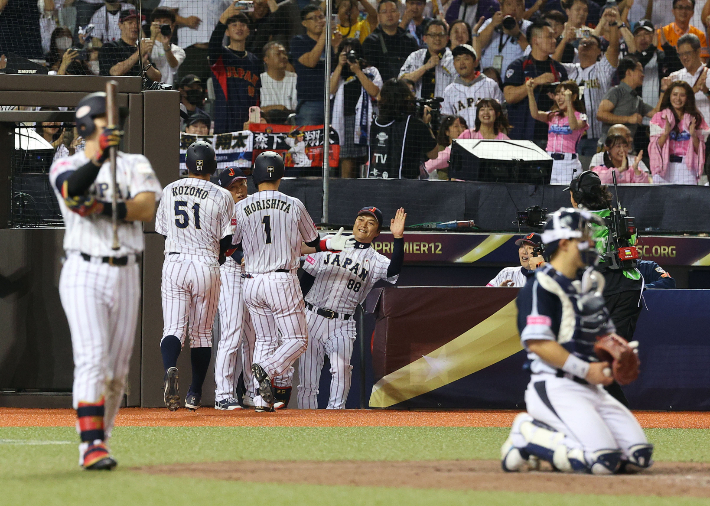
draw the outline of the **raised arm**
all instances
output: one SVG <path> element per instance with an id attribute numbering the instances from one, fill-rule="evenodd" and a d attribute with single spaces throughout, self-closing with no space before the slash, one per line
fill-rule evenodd
<path id="1" fill-rule="evenodd" d="M 530 113 L 533 118 L 538 121 L 544 122 L 548 122 L 548 112 L 539 112 L 534 93 L 534 81 L 535 80 L 531 79 L 525 82 L 525 86 L 527 93 L 529 103 Z"/>

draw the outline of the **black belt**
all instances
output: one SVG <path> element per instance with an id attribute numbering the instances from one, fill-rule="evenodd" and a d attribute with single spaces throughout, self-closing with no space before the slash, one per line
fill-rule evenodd
<path id="1" fill-rule="evenodd" d="M 334 311 L 327 309 L 321 308 L 317 308 L 313 305 L 305 301 L 305 305 L 309 310 L 314 311 L 319 315 L 329 319 L 334 319 L 340 316 L 344 320 L 349 320 L 353 315 L 347 314 L 340 314 Z"/>
<path id="2" fill-rule="evenodd" d="M 272 272 L 281 273 L 290 273 L 291 271 L 287 269 L 276 269 L 276 270 Z M 246 273 L 244 273 L 240 276 L 243 278 L 253 278 L 253 275 Z"/>
<path id="3" fill-rule="evenodd" d="M 566 154 L 564 153 L 549 153 L 549 154 L 553 160 L 565 160 L 566 158 Z M 577 159 L 577 155 L 576 153 L 572 153 L 571 159 L 573 160 Z"/>
<path id="4" fill-rule="evenodd" d="M 683 156 L 671 155 L 669 157 L 669 162 L 672 163 L 682 163 L 683 161 Z"/>
<path id="5" fill-rule="evenodd" d="M 587 381 L 583 379 L 568 373 L 567 373 L 561 369 L 557 369 L 556 373 L 556 377 L 561 378 L 567 378 L 572 380 L 573 381 L 583 385 L 590 385 Z"/>
<path id="6" fill-rule="evenodd" d="M 94 258 L 100 258 L 101 263 L 105 263 L 114 266 L 126 266 L 129 260 L 129 256 L 117 257 L 93 257 L 90 255 L 84 253 L 80 253 L 81 257 L 86 261 L 90 261 Z M 134 258 L 132 255 L 130 258 Z"/>

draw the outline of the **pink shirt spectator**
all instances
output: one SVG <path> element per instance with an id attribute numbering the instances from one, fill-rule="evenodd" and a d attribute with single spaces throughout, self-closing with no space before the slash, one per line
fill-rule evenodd
<path id="1" fill-rule="evenodd" d="M 653 116 L 650 126 L 650 141 L 648 150 L 650 159 L 651 172 L 656 177 L 661 178 L 658 182 L 676 184 L 696 184 L 703 171 L 705 159 L 705 144 L 710 128 L 704 119 L 696 128 L 695 134 L 700 141 L 696 152 L 689 130 L 689 125 L 693 118 L 690 114 L 684 114 L 677 129 L 675 116 L 670 109 L 664 109 Z M 664 132 L 667 120 L 671 124 L 671 133 L 662 147 L 658 143 L 659 139 Z"/>
<path id="2" fill-rule="evenodd" d="M 434 170 L 447 169 L 450 156 L 451 147 L 447 146 L 444 150 L 440 151 L 436 159 L 432 159 L 425 162 L 426 171 L 429 173 L 433 172 Z M 482 134 L 472 129 L 468 129 L 463 131 L 457 139 L 483 139 Z M 509 140 L 510 138 L 506 135 L 502 133 L 499 133 L 494 140 Z"/>
<path id="3" fill-rule="evenodd" d="M 577 143 L 584 133 L 589 127 L 585 123 L 585 127 L 573 131 L 569 125 L 569 119 L 566 115 L 563 117 L 558 114 L 550 115 L 548 134 L 547 152 L 554 153 L 577 153 Z M 579 122 L 587 122 L 587 116 L 579 112 L 575 112 L 575 116 Z"/>
<path id="4" fill-rule="evenodd" d="M 641 169 L 639 176 L 636 174 L 632 166 L 634 159 L 632 156 L 627 156 L 628 168 L 622 172 L 617 168 L 610 168 L 604 165 L 600 165 L 593 168 L 592 170 L 599 175 L 602 184 L 613 184 L 612 173 L 616 171 L 617 183 L 622 184 L 649 184 L 649 174 Z"/>

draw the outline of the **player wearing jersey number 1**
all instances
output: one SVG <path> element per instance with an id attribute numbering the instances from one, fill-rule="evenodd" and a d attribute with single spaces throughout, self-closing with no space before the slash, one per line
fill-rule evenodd
<path id="1" fill-rule="evenodd" d="M 354 248 L 336 252 L 310 253 L 303 264 L 304 273 L 301 278 L 301 288 L 305 295 L 306 315 L 308 326 L 308 348 L 299 361 L 298 407 L 302 409 L 317 409 L 317 394 L 325 353 L 329 357 L 331 374 L 330 393 L 327 409 L 344 409 L 351 383 L 351 359 L 356 333 L 355 310 L 365 299 L 375 283 L 383 279 L 394 284 L 401 270 L 404 256 L 404 241 L 403 237 L 406 215 L 403 208 L 398 209 L 394 218 L 390 222 L 390 229 L 394 238 L 393 251 L 391 260 L 375 251 L 370 244 L 379 235 L 383 220 L 382 212 L 374 207 L 365 207 L 359 211 L 353 228 Z"/>
<path id="2" fill-rule="evenodd" d="M 209 365 L 212 349 L 212 328 L 217 310 L 220 291 L 220 267 L 218 261 L 220 254 L 231 253 L 231 237 L 234 200 L 228 191 L 210 182 L 210 178 L 217 168 L 215 153 L 212 147 L 204 141 L 197 141 L 187 149 L 186 159 L 189 176 L 167 185 L 156 218 L 156 231 L 166 237 L 161 289 L 164 326 L 160 347 L 165 371 L 164 382 L 164 401 L 169 410 L 176 411 L 180 404 L 177 361 L 187 333 L 190 334 L 192 381 L 185 399 L 185 407 L 193 411 L 200 407 L 203 385 Z"/>
<path id="3" fill-rule="evenodd" d="M 254 400 L 256 411 L 273 411 L 275 400 L 272 379 L 285 373 L 307 346 L 307 329 L 302 295 L 296 274 L 303 242 L 317 250 L 334 249 L 343 250 L 349 241 L 339 233 L 332 237 L 321 240 L 313 222 L 302 202 L 278 191 L 284 172 L 284 161 L 277 153 L 268 151 L 260 154 L 255 160 L 252 176 L 259 191 L 236 204 L 237 222 L 233 239 L 235 245 L 241 244 L 245 256 L 244 296 L 256 333 L 256 341 L 252 367 L 259 393 Z"/>
<path id="4" fill-rule="evenodd" d="M 117 465 L 106 444 L 110 436 L 124 394 L 137 321 L 140 297 L 140 255 L 144 248 L 142 222 L 152 221 L 162 189 L 147 159 L 141 155 L 118 152 L 116 157 L 117 205 L 119 250 L 113 250 L 112 203 L 114 188 L 108 156 L 109 149 L 120 144 L 122 134 L 115 125 L 107 127 L 106 93 L 94 93 L 83 98 L 76 108 L 76 125 L 79 133 L 86 141 L 85 150 L 54 162 L 50 170 L 50 180 L 58 199 L 65 223 L 64 247 L 66 255 L 59 282 L 60 297 L 70 328 L 74 363 L 73 404 L 78 416 L 77 429 L 80 435 L 80 465 L 89 470 L 111 469 Z"/>

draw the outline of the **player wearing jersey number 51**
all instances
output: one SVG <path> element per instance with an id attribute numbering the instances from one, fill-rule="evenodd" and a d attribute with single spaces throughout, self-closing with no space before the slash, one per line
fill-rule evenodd
<path id="1" fill-rule="evenodd" d="M 220 294 L 220 267 L 218 261 L 220 253 L 231 253 L 232 218 L 235 204 L 230 192 L 210 182 L 210 177 L 217 168 L 215 153 L 211 146 L 203 141 L 197 141 L 188 148 L 185 159 L 190 176 L 167 185 L 156 218 L 156 231 L 166 237 L 161 289 L 164 327 L 160 346 L 165 371 L 164 384 L 164 401 L 170 411 L 178 410 L 180 400 L 179 395 L 177 361 L 188 332 L 190 336 L 192 380 L 185 399 L 185 407 L 194 411 L 200 407 L 203 385 L 211 357 L 212 337 L 211 333 Z"/>
<path id="2" fill-rule="evenodd" d="M 351 358 L 357 330 L 354 315 L 357 305 L 363 302 L 374 284 L 382 279 L 395 284 L 401 269 L 404 256 L 404 241 L 403 237 L 406 215 L 403 208 L 398 209 L 394 218 L 390 222 L 390 229 L 395 239 L 391 261 L 371 248 L 372 241 L 379 235 L 383 220 L 382 212 L 375 207 L 365 207 L 359 211 L 353 229 L 354 247 L 343 251 L 315 253 L 311 248 L 303 266 L 305 272 L 301 279 L 301 288 L 305 296 L 306 314 L 308 325 L 308 348 L 299 361 L 298 407 L 302 409 L 317 409 L 318 387 L 325 354 L 329 357 L 332 375 L 327 409 L 344 409 L 351 383 Z"/>
<path id="3" fill-rule="evenodd" d="M 236 209 L 237 222 L 232 243 L 242 245 L 245 261 L 243 294 L 256 332 L 256 341 L 252 369 L 259 392 L 254 401 L 256 411 L 272 411 L 275 400 L 272 379 L 285 373 L 307 346 L 307 331 L 303 299 L 296 274 L 303 242 L 317 250 L 334 249 L 341 250 L 348 245 L 346 239 L 339 234 L 331 238 L 320 240 L 314 224 L 302 201 L 277 191 L 284 173 L 283 159 L 275 152 L 265 151 L 255 159 L 252 176 L 259 191 L 238 203 Z"/>
<path id="4" fill-rule="evenodd" d="M 55 161 L 50 170 L 50 181 L 58 198 L 65 223 L 64 247 L 66 255 L 59 283 L 60 298 L 70 327 L 74 363 L 73 404 L 78 416 L 77 429 L 81 438 L 79 463 L 87 470 L 110 469 L 116 465 L 106 446 L 124 393 L 137 320 L 140 297 L 139 257 L 144 248 L 142 222 L 151 221 L 155 213 L 156 201 L 161 197 L 161 187 L 148 161 L 144 156 L 118 152 L 116 159 L 117 203 L 119 250 L 113 251 L 112 212 L 113 180 L 109 164 L 105 163 L 109 148 L 120 144 L 121 132 L 115 127 L 107 127 L 105 93 L 94 93 L 82 99 L 76 108 L 76 123 L 79 134 L 86 140 L 85 150 L 72 156 Z"/>

